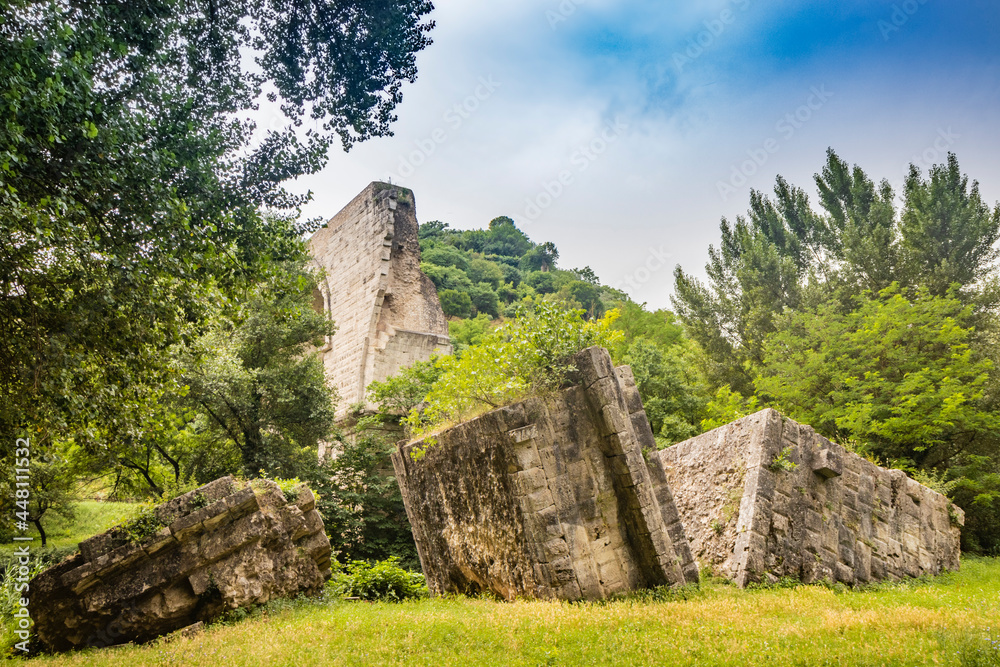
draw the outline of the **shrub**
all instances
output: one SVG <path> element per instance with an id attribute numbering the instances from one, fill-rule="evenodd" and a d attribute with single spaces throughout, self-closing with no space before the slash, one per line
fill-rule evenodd
<path id="1" fill-rule="evenodd" d="M 484 336 L 481 343 L 464 351 L 460 359 L 446 358 L 442 360 L 443 375 L 431 386 L 424 411 L 412 410 L 406 421 L 414 433 L 424 432 L 444 422 L 468 419 L 484 411 L 512 403 L 531 393 L 539 393 L 559 388 L 564 383 L 569 372 L 575 370 L 570 362 L 574 354 L 589 346 L 613 344 L 621 333 L 610 329 L 618 311 L 611 310 L 604 318 L 587 322 L 582 319 L 582 311 L 565 310 L 548 303 L 538 303 L 514 320 L 505 323 Z"/>
<path id="2" fill-rule="evenodd" d="M 439 297 L 444 315 L 462 318 L 470 318 L 473 305 L 470 297 L 468 293 L 450 289 L 444 289 L 439 292 Z"/>
<path id="3" fill-rule="evenodd" d="M 407 571 L 399 566 L 397 558 L 393 557 L 386 560 L 370 564 L 364 561 L 353 561 L 347 565 L 345 570 L 336 573 L 329 585 L 337 596 L 358 598 L 363 600 L 398 601 L 426 597 L 428 593 L 423 574 Z"/>

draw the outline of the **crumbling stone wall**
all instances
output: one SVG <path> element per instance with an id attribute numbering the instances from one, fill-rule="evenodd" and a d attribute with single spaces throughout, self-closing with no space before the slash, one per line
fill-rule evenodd
<path id="1" fill-rule="evenodd" d="M 310 238 L 310 251 L 316 264 L 326 270 L 326 279 L 316 303 L 336 322 L 337 330 L 321 351 L 328 374 L 339 395 L 336 418 L 344 419 L 352 405 L 365 402 L 365 389 L 370 382 L 385 379 L 402 367 L 430 357 L 433 352 L 451 353 L 447 322 L 439 302 L 435 286 L 420 270 L 420 253 L 414 196 L 409 190 L 378 182 L 371 184 Z"/>
<path id="2" fill-rule="evenodd" d="M 945 497 L 908 478 L 902 471 L 881 468 L 817 434 L 810 426 L 801 425 L 768 409 L 650 455 L 650 466 L 662 470 L 673 494 L 696 560 L 741 585 L 791 576 L 808 583 L 823 579 L 853 584 L 959 569 L 959 534 L 964 514 Z"/>
<path id="3" fill-rule="evenodd" d="M 137 544 L 122 530 L 112 530 L 81 542 L 80 552 L 38 575 L 31 583 L 30 609 L 38 638 L 49 650 L 58 651 L 84 647 L 146 641 L 197 622 L 210 620 L 226 610 L 262 603 L 278 597 L 317 593 L 330 576 L 331 548 L 312 493 L 304 486 L 290 502 L 274 482 L 265 480 L 256 490 L 227 476 L 157 507 L 154 515 L 164 527 Z"/>
<path id="4" fill-rule="evenodd" d="M 575 358 L 579 384 L 558 393 L 502 408 L 423 440 L 401 444 L 392 459 L 429 587 L 436 593 L 491 591 L 509 600 L 517 596 L 560 599 L 596 599 L 636 588 L 697 581 L 697 572 L 664 476 L 654 479 L 643 457 L 643 447 L 656 446 L 629 368 L 614 369 L 606 349 L 590 347 Z"/>

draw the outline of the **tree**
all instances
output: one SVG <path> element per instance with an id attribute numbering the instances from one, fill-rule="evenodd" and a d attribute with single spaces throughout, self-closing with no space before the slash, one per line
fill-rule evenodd
<path id="1" fill-rule="evenodd" d="M 419 560 L 399 487 L 392 473 L 391 452 L 395 450 L 394 439 L 374 431 L 366 431 L 352 439 L 339 442 L 339 453 L 336 458 L 322 463 L 304 477 L 317 493 L 317 508 L 323 517 L 336 558 L 343 562 L 355 560 L 383 560 L 396 555 L 407 569 L 419 569 Z"/>
<path id="2" fill-rule="evenodd" d="M 15 518 L 18 523 L 34 525 L 39 534 L 42 546 L 47 546 L 47 535 L 43 521 L 56 513 L 71 521 L 75 514 L 73 479 L 68 470 L 71 464 L 62 448 L 57 449 L 49 443 L 44 443 L 33 437 L 18 440 L 11 450 L 20 454 L 13 459 L 10 473 L 0 478 L 0 509 L 9 518 L 1 531 L 6 542 L 11 538 L 8 527 L 13 528 Z M 21 525 L 20 531 L 26 530 L 26 525 Z M 26 483 L 27 487 L 18 485 Z"/>
<path id="3" fill-rule="evenodd" d="M 516 227 L 512 219 L 505 216 L 500 216 L 489 223 L 488 230 L 483 234 L 481 247 L 471 248 L 488 255 L 496 255 L 519 258 L 525 255 L 534 245 L 526 235 Z"/>
<path id="4" fill-rule="evenodd" d="M 555 264 L 559 257 L 559 253 L 555 245 L 551 242 L 547 242 L 536 246 L 527 251 L 522 257 L 520 261 L 519 267 L 523 272 L 541 271 L 545 272 L 555 268 Z"/>
<path id="5" fill-rule="evenodd" d="M 505 281 L 507 272 L 501 267 L 507 265 L 500 265 L 494 262 L 479 258 L 473 258 L 469 262 L 466 272 L 470 280 L 474 283 L 486 283 L 494 290 L 498 289 Z"/>
<path id="6" fill-rule="evenodd" d="M 221 317 L 213 328 L 179 353 L 183 382 L 189 387 L 184 399 L 191 408 L 203 414 L 210 433 L 238 448 L 244 474 L 253 478 L 262 473 L 293 478 L 315 461 L 317 445 L 334 434 L 334 392 L 327 384 L 322 360 L 311 348 L 319 347 L 334 331 L 331 320 L 312 309 L 312 297 L 317 284 L 315 277 L 304 269 L 304 259 L 251 289 L 229 317 Z"/>
<path id="7" fill-rule="evenodd" d="M 28 427 L 83 441 L 130 430 L 131 407 L 151 404 L 142 393 L 166 377 L 166 348 L 198 333 L 218 291 L 235 294 L 241 284 L 255 279 L 262 265 L 285 259 L 288 247 L 309 225 L 273 226 L 261 209 L 295 210 L 306 198 L 289 195 L 282 182 L 320 169 L 335 138 L 346 148 L 369 137 L 387 135 L 403 82 L 415 78 L 415 54 L 428 44 L 430 2 L 407 0 L 395 2 L 253 0 L 249 3 L 164 0 L 6 3 L 0 12 L 4 43 L 0 60 L 0 305 L 0 435 L 8 442 Z M 264 89 L 285 116 L 285 128 L 269 130 L 255 143 L 255 127 L 246 116 L 260 103 Z M 314 129 L 302 130 L 305 117 L 315 122 Z"/>
<path id="8" fill-rule="evenodd" d="M 664 445 L 669 445 L 697 435 L 707 399 L 702 388 L 701 381 L 690 358 L 693 353 L 690 342 L 671 346 L 665 350 L 651 341 L 641 337 L 634 340 L 628 347 L 621 362 L 629 365 L 635 378 L 651 428 L 658 441 Z"/>
<path id="9" fill-rule="evenodd" d="M 786 309 L 803 310 L 837 298 L 844 313 L 853 307 L 849 296 L 868 290 L 877 292 L 897 281 L 902 288 L 925 288 L 942 297 L 955 282 L 966 299 L 980 300 L 977 317 L 1000 302 L 997 290 L 983 290 L 996 276 L 996 243 L 1000 237 L 1000 206 L 992 211 L 981 201 L 977 184 L 961 174 L 955 155 L 949 155 L 947 164 L 933 167 L 927 179 L 911 166 L 903 209 L 897 210 L 892 189 L 884 180 L 878 188 L 857 165 L 852 169 L 830 149 L 824 169 L 815 176 L 822 212 L 813 211 L 806 193 L 778 176 L 773 200 L 752 191 L 748 217 L 721 223 L 722 240 L 718 249 L 710 246 L 707 286 L 676 267 L 673 303 L 689 334 L 702 346 L 709 360 L 709 377 L 716 386 L 728 385 L 740 394 L 752 394 L 755 374 L 763 365 L 764 340 L 776 331 L 775 320 Z"/>
<path id="10" fill-rule="evenodd" d="M 927 286 L 933 294 L 944 295 L 953 284 L 971 287 L 994 272 L 996 259 L 1000 256 L 996 244 L 1000 237 L 1000 204 L 992 210 L 981 199 L 978 183 L 969 184 L 969 179 L 961 173 L 956 156 L 949 153 L 947 164 L 931 167 L 928 179 L 924 179 L 918 169 L 912 165 L 905 186 L 906 203 L 900 222 L 900 232 L 905 264 L 911 276 L 919 276 L 919 283 Z"/>
<path id="11" fill-rule="evenodd" d="M 443 311 L 446 316 L 452 317 L 467 318 L 471 316 L 473 305 L 470 295 L 466 292 L 462 292 L 452 289 L 443 289 L 438 294 Z"/>
<path id="12" fill-rule="evenodd" d="M 972 308 L 961 303 L 954 295 L 934 296 L 928 288 L 920 288 L 913 297 L 906 297 L 895 283 L 878 294 L 857 296 L 857 309 L 843 314 L 837 302 L 782 317 L 780 331 L 768 339 L 763 373 L 756 382 L 759 393 L 783 413 L 811 425 L 829 437 L 842 442 L 855 442 L 885 460 L 903 461 L 903 465 L 929 469 L 950 467 L 981 444 L 994 443 L 993 433 L 1000 424 L 1000 417 L 983 407 L 984 388 L 994 364 L 976 355 L 969 346 L 972 330 L 963 324 L 970 318 Z"/>

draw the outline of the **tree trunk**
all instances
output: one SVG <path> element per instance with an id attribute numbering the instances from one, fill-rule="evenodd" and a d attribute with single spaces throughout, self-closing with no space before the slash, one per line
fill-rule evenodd
<path id="1" fill-rule="evenodd" d="M 41 541 L 41 546 L 45 547 L 47 543 L 47 537 L 42 525 L 41 521 L 41 517 L 31 520 L 31 523 L 33 523 L 37 529 L 40 535 Z"/>

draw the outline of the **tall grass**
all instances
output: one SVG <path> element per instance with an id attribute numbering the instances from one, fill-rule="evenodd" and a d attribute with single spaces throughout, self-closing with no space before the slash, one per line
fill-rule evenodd
<path id="1" fill-rule="evenodd" d="M 817 586 L 744 590 L 713 580 L 677 595 L 638 595 L 604 603 L 514 602 L 453 598 L 390 603 L 343 602 L 335 597 L 274 604 L 238 623 L 212 627 L 200 635 L 134 647 L 85 652 L 33 659 L 30 664 L 41 667 L 70 665 L 140 667 L 146 665 L 308 666 L 313 665 L 526 665 L 716 665 L 780 667 L 798 665 L 995 665 L 995 653 L 990 653 L 1000 613 L 1000 559 L 964 560 L 962 571 L 937 578 L 857 590 Z"/>

